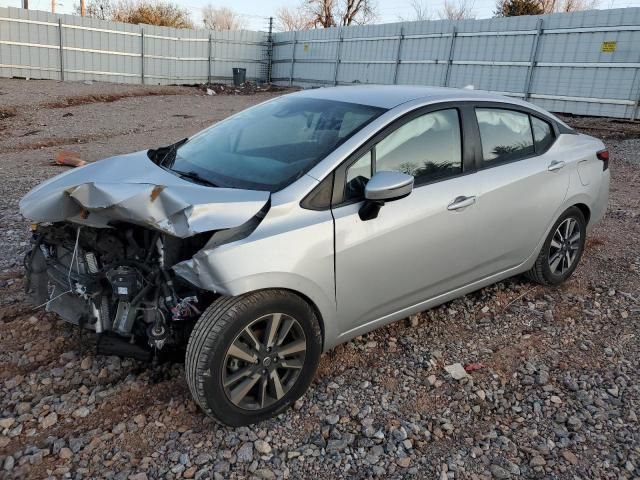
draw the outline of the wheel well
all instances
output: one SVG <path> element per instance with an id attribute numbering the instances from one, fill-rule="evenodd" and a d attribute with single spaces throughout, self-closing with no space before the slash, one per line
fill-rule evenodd
<path id="1" fill-rule="evenodd" d="M 584 217 L 587 224 L 589 223 L 591 213 L 589 207 L 583 203 L 579 203 L 574 205 L 576 207 L 581 211 Z"/>
<path id="2" fill-rule="evenodd" d="M 322 338 L 322 348 L 324 351 L 325 332 L 325 328 L 323 319 L 321 314 L 319 310 L 315 304 L 310 298 L 303 294 L 295 290 L 284 288 L 280 289 L 281 290 L 286 291 L 297 296 L 307 303 L 313 310 L 318 320 L 321 332 Z"/>
<path id="3" fill-rule="evenodd" d="M 289 293 L 298 297 L 310 306 L 314 312 L 318 321 L 320 328 L 321 334 L 322 347 L 324 351 L 325 333 L 325 327 L 323 318 L 320 311 L 314 302 L 310 298 L 298 291 L 288 288 L 283 288 L 277 287 L 275 288 L 267 288 L 244 292 L 243 294 L 238 294 L 240 295 L 252 293 L 260 291 L 277 290 Z M 211 301 L 207 302 L 207 307 L 216 299 L 220 297 L 217 294 Z"/>

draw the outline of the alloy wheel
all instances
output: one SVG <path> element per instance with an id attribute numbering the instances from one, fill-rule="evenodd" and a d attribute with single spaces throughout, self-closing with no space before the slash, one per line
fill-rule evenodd
<path id="1" fill-rule="evenodd" d="M 577 257 L 581 243 L 581 230 L 578 221 L 572 217 L 568 217 L 557 228 L 550 242 L 548 259 L 550 271 L 555 275 L 562 275 L 572 267 Z"/>
<path id="2" fill-rule="evenodd" d="M 222 372 L 222 383 L 226 397 L 237 407 L 249 410 L 259 410 L 265 408 L 282 399 L 296 382 L 304 364 L 307 343 L 301 324 L 294 318 L 281 312 L 263 316 L 253 321 L 241 331 L 227 349 Z"/>

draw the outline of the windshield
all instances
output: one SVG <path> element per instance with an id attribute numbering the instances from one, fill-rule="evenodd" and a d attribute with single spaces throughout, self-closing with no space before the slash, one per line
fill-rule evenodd
<path id="1" fill-rule="evenodd" d="M 202 131 L 175 149 L 175 156 L 168 166 L 175 171 L 189 174 L 191 178 L 199 178 L 215 186 L 276 192 L 299 178 L 360 129 L 385 111 L 379 108 L 349 103 L 292 96 L 285 96 L 249 109 L 229 119 Z"/>

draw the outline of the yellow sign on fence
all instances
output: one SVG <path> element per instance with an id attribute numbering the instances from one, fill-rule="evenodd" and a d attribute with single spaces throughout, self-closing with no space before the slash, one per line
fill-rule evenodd
<path id="1" fill-rule="evenodd" d="M 606 42 L 602 42 L 601 48 L 601 52 L 606 53 L 612 53 L 616 51 L 617 42 L 615 41 L 604 41 Z"/>

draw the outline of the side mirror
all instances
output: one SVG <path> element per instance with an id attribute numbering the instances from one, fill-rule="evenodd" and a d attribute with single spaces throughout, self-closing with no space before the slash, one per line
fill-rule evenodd
<path id="1" fill-rule="evenodd" d="M 364 221 L 376 218 L 380 209 L 386 202 L 400 199 L 409 195 L 412 191 L 414 183 L 414 177 L 410 175 L 399 172 L 391 171 L 381 171 L 376 173 L 366 185 L 365 190 L 365 202 L 359 212 L 360 219 Z"/>

